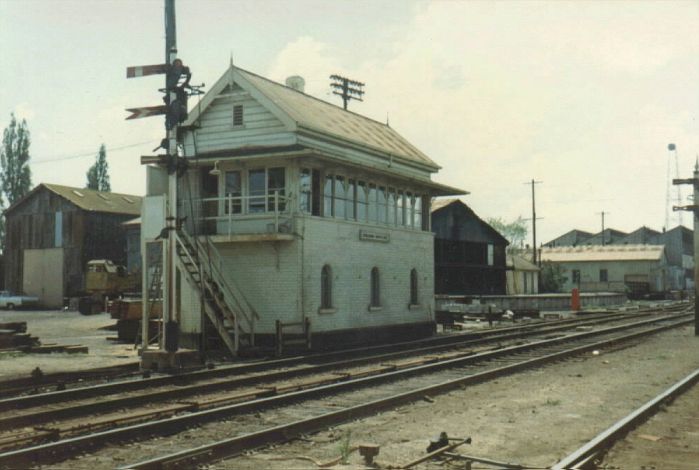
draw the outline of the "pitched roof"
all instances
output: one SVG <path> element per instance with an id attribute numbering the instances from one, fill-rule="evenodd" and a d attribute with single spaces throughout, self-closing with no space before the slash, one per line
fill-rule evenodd
<path id="1" fill-rule="evenodd" d="M 142 197 L 134 195 L 108 192 L 102 192 L 94 190 L 46 183 L 41 183 L 35 187 L 32 191 L 16 202 L 5 211 L 9 212 L 21 204 L 42 188 L 45 188 L 72 203 L 83 210 L 96 212 L 135 215 L 140 215 L 141 209 Z"/>
<path id="2" fill-rule="evenodd" d="M 559 246 L 562 242 L 570 245 L 577 244 L 593 236 L 593 233 L 577 229 L 573 229 L 564 234 L 544 244 L 546 246 L 552 246 L 550 245 Z"/>
<path id="3" fill-rule="evenodd" d="M 479 217 L 468 205 L 458 198 L 440 198 L 436 199 L 433 199 L 431 203 L 430 209 L 431 215 L 438 211 L 454 204 L 456 204 L 480 225 L 487 232 L 504 243 L 504 245 L 508 245 L 511 243 L 502 234 L 488 223 Z"/>
<path id="4" fill-rule="evenodd" d="M 581 262 L 604 261 L 645 261 L 643 260 L 656 261 L 661 260 L 664 254 L 664 245 L 587 245 L 572 247 L 572 246 L 549 248 L 542 248 L 540 257 L 542 261 L 559 262 Z"/>
<path id="5" fill-rule="evenodd" d="M 508 267 L 511 266 L 514 270 L 521 271 L 540 271 L 540 268 L 534 264 L 530 261 L 526 259 L 521 256 L 514 254 L 508 254 L 506 258 L 506 263 Z"/>
<path id="6" fill-rule="evenodd" d="M 296 130 L 303 128 L 374 149 L 386 154 L 431 167 L 435 170 L 441 168 L 435 162 L 400 135 L 388 125 L 342 108 L 240 68 L 231 65 L 207 94 L 213 94 L 209 99 L 202 99 L 201 106 L 195 107 L 185 125 L 193 123 L 213 100 L 213 95 L 219 94 L 232 79 L 245 89 L 245 81 L 253 87 L 275 106 L 277 110 L 284 114 L 286 122 L 293 121 Z"/>
<path id="7" fill-rule="evenodd" d="M 464 203 L 460 199 L 456 198 L 437 198 L 432 200 L 430 210 L 432 213 L 454 203 L 459 202 Z"/>

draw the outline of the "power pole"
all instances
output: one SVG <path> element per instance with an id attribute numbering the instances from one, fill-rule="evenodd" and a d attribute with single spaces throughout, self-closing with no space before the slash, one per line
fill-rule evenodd
<path id="1" fill-rule="evenodd" d="M 699 282 L 699 263 L 697 258 L 699 254 L 699 205 L 696 204 L 699 202 L 699 158 L 698 156 L 694 169 L 693 178 L 685 179 L 673 179 L 672 183 L 675 185 L 688 184 L 693 185 L 694 204 L 685 206 L 673 206 L 673 210 L 680 210 L 693 212 L 693 239 L 694 261 L 694 288 L 695 336 L 699 336 L 699 302 L 697 302 L 697 297 Z"/>
<path id="2" fill-rule="evenodd" d="M 537 218 L 536 216 L 535 193 L 535 185 L 543 183 L 540 181 L 535 181 L 533 178 L 531 181 L 523 184 L 531 185 L 532 201 L 532 233 L 533 237 L 532 256 L 532 260 L 533 264 L 538 266 L 537 259 L 537 253 L 536 230 L 536 222 Z"/>
<path id="3" fill-rule="evenodd" d="M 602 229 L 601 233 L 602 237 L 602 246 L 606 245 L 605 244 L 605 215 L 609 215 L 610 213 L 609 212 L 601 211 L 596 214 L 601 215 L 601 225 Z"/>
<path id="4" fill-rule="evenodd" d="M 349 100 L 354 99 L 354 100 L 363 101 L 362 97 L 364 93 L 362 87 L 366 84 L 338 75 L 330 75 L 330 79 L 335 81 L 329 85 L 334 88 L 333 93 L 342 97 L 344 110 L 347 110 Z"/>

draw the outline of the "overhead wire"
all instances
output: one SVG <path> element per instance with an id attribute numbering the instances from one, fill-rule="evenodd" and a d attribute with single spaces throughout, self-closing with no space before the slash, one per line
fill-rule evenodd
<path id="1" fill-rule="evenodd" d="M 46 163 L 57 162 L 74 159 L 82 158 L 90 156 L 97 156 L 98 150 L 79 154 L 51 158 L 38 160 L 30 160 L 30 165 L 34 165 Z M 126 149 L 140 146 L 148 144 L 153 144 L 159 142 L 156 140 L 151 140 L 119 146 L 115 147 L 105 148 L 105 151 L 110 152 L 114 152 Z"/>

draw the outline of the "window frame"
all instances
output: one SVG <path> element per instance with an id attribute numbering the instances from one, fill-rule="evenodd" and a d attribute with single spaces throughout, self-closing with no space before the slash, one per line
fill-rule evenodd
<path id="1" fill-rule="evenodd" d="M 233 104 L 233 110 L 232 119 L 233 127 L 237 128 L 245 126 L 244 111 L 244 104 Z"/>
<path id="2" fill-rule="evenodd" d="M 374 310 L 382 308 L 381 301 L 381 290 L 380 273 L 379 268 L 375 266 L 371 269 L 370 276 L 370 301 L 369 306 L 370 310 Z"/>
<path id="3" fill-rule="evenodd" d="M 410 272 L 410 299 L 409 306 L 415 306 L 420 305 L 419 300 L 419 280 L 417 270 L 413 267 Z"/>
<path id="4" fill-rule="evenodd" d="M 329 311 L 334 311 L 332 290 L 333 288 L 333 282 L 332 269 L 329 264 L 324 264 L 321 269 L 320 286 L 320 311 L 330 313 Z"/>

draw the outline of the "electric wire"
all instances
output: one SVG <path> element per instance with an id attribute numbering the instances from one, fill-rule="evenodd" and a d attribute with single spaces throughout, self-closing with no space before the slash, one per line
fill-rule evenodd
<path id="1" fill-rule="evenodd" d="M 99 153 L 96 151 L 89 152 L 60 157 L 56 157 L 38 160 L 31 160 L 29 165 L 34 165 L 46 163 L 57 162 L 74 159 L 88 157 L 88 156 L 93 157 Z M 156 140 L 151 140 L 135 143 L 122 145 L 116 147 L 106 148 L 105 151 L 110 152 L 114 152 L 123 150 L 148 144 L 153 144 L 159 142 Z"/>

